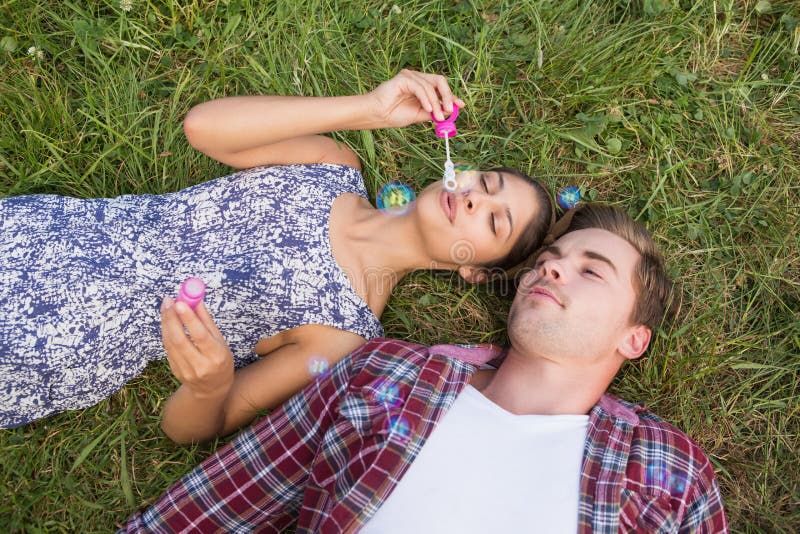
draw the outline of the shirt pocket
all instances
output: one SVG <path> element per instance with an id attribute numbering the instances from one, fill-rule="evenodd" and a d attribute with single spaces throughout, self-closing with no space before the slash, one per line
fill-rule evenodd
<path id="1" fill-rule="evenodd" d="M 349 490 L 350 482 L 357 480 L 371 464 L 374 459 L 386 445 L 386 435 L 382 430 L 385 426 L 386 410 L 378 404 L 371 402 L 359 393 L 347 392 L 340 399 L 338 409 L 339 415 L 323 436 L 311 470 L 311 478 L 314 484 L 336 494 Z"/>
<path id="2" fill-rule="evenodd" d="M 648 493 L 643 493 L 629 489 L 623 489 L 621 495 L 619 532 L 630 533 L 670 533 L 677 532 L 677 518 L 672 508 L 670 498 L 668 494 L 657 495 Z"/>

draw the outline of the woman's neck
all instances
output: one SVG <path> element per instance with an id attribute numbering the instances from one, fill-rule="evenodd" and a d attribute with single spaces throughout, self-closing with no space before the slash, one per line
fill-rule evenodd
<path id="1" fill-rule="evenodd" d="M 332 214 L 331 240 L 336 260 L 348 276 L 356 291 L 379 316 L 392 290 L 405 275 L 417 269 L 439 268 L 425 252 L 419 235 L 418 219 L 413 211 L 400 215 L 387 214 L 363 201 L 351 206 L 342 206 L 343 210 L 334 210 Z"/>
<path id="2" fill-rule="evenodd" d="M 365 208 L 354 213 L 344 231 L 343 236 L 348 247 L 355 252 L 360 264 L 365 271 L 380 270 L 398 275 L 398 279 L 415 270 L 432 267 L 433 260 L 424 252 L 419 235 L 416 214 L 412 211 L 402 215 L 389 214 L 374 208 Z"/>

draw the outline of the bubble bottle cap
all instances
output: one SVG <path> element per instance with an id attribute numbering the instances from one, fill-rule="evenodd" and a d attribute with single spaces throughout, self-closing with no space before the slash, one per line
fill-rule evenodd
<path id="1" fill-rule="evenodd" d="M 201 279 L 194 277 L 189 277 L 181 285 L 177 296 L 176 301 L 183 302 L 194 309 L 203 299 L 205 295 L 206 285 Z"/>
<path id="2" fill-rule="evenodd" d="M 441 121 L 436 119 L 433 113 L 430 114 L 435 125 L 435 133 L 437 137 L 447 139 L 457 135 L 457 129 L 455 125 L 455 120 L 457 119 L 459 112 L 459 107 L 453 102 L 453 111 L 451 115 Z"/>

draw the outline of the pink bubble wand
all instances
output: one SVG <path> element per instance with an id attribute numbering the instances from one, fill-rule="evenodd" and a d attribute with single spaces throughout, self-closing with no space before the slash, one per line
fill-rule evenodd
<path id="1" fill-rule="evenodd" d="M 435 136 L 445 139 L 446 151 L 446 160 L 444 166 L 444 185 L 445 189 L 451 192 L 457 191 L 458 183 L 455 177 L 455 172 L 454 165 L 450 157 L 449 138 L 457 135 L 457 129 L 454 122 L 458 118 L 459 108 L 454 102 L 452 114 L 448 117 L 441 121 L 437 120 L 435 116 L 431 112 L 431 116 L 435 125 Z"/>

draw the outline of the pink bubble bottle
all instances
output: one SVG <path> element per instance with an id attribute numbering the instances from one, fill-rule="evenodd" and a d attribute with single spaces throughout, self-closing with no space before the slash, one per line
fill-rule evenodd
<path id="1" fill-rule="evenodd" d="M 194 277 L 189 277 L 181 285 L 176 300 L 185 303 L 193 309 L 202 301 L 205 295 L 206 285 L 201 279 Z"/>

